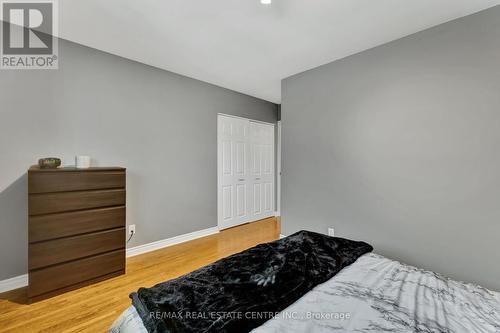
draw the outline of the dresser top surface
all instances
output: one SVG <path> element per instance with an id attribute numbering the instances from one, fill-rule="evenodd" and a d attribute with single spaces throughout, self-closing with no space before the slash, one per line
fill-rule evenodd
<path id="1" fill-rule="evenodd" d="M 127 168 L 119 167 L 93 167 L 89 168 L 81 169 L 74 167 L 61 167 L 53 169 L 43 169 L 38 166 L 39 165 L 34 165 L 29 168 L 29 172 L 88 172 L 109 171 L 125 171 L 126 169 Z"/>

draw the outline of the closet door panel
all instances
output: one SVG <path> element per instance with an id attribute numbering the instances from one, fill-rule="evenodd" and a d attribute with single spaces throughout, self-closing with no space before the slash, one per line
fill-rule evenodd
<path id="1" fill-rule="evenodd" d="M 252 159 L 252 168 L 251 172 L 253 185 L 251 196 L 254 200 L 252 204 L 252 220 L 256 220 L 266 218 L 274 215 L 274 130 L 274 126 L 266 124 L 254 122 L 250 122 L 250 147 Z"/>
<path id="2" fill-rule="evenodd" d="M 219 116 L 218 121 L 218 220 L 220 228 L 227 228 L 241 224 L 246 223 L 250 220 L 249 208 L 250 200 L 248 196 L 250 160 L 249 147 L 249 124 L 248 120 L 224 116 Z"/>

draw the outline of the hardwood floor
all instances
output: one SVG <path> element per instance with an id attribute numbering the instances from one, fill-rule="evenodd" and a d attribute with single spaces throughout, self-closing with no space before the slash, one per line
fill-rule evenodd
<path id="1" fill-rule="evenodd" d="M 127 259 L 127 271 L 125 275 L 70 292 L 34 304 L 26 305 L 27 297 L 26 288 L 17 289 L 0 295 L 0 332 L 48 332 L 52 333 L 61 332 L 106 332 L 112 323 L 131 303 L 127 295 L 141 287 L 149 287 L 157 283 L 174 278 L 189 272 L 222 258 L 261 243 L 272 241 L 279 238 L 280 230 L 280 223 L 275 217 L 225 230 L 217 234 L 166 248 Z"/>

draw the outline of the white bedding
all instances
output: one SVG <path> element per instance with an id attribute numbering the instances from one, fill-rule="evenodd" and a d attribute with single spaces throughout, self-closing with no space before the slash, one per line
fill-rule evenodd
<path id="1" fill-rule="evenodd" d="M 375 254 L 366 254 L 327 282 L 316 287 L 274 318 L 251 332 L 258 333 L 286 332 L 288 333 L 317 332 L 457 332 L 471 333 L 477 332 L 500 333 L 500 294 L 472 284 L 467 284 L 448 279 L 438 274 L 402 264 Z M 132 305 L 117 319 L 109 331 L 113 333 L 147 333 L 134 307 Z"/>

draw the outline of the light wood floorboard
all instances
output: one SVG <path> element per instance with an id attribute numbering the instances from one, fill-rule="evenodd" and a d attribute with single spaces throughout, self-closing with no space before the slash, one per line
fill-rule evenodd
<path id="1" fill-rule="evenodd" d="M 150 287 L 157 283 L 180 276 L 217 260 L 261 243 L 272 241 L 279 238 L 280 230 L 280 221 L 275 218 L 267 219 L 225 230 L 217 234 L 162 249 L 127 259 L 127 271 L 125 275 L 105 281 L 32 304 L 26 304 L 27 300 L 26 288 L 17 289 L 0 295 L 0 332 L 48 332 L 52 333 L 63 332 L 106 332 L 113 322 L 131 303 L 128 295 L 140 287 Z"/>

